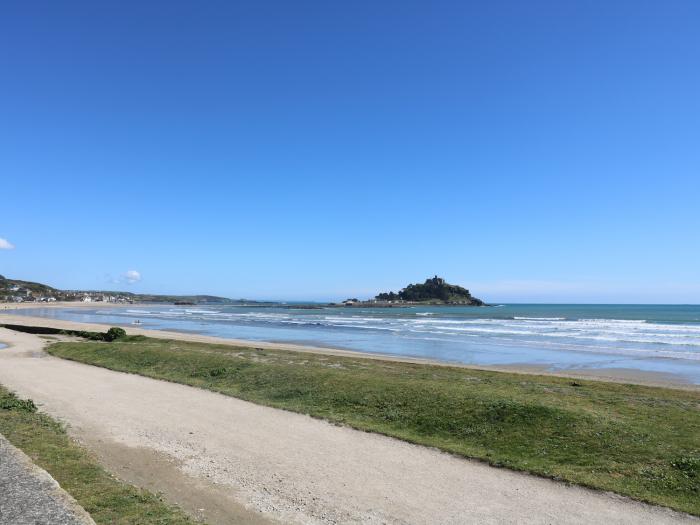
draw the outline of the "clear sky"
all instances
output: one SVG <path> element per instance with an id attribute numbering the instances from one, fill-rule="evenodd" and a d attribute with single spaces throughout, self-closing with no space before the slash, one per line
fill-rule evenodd
<path id="1" fill-rule="evenodd" d="M 438 274 L 488 301 L 549 302 L 700 302 L 700 1 L 641 1 L 343 2 L 235 1 L 169 2 L 5 2 L 0 20 L 0 274 L 70 288 L 122 288 L 134 291 L 219 294 L 233 297 L 322 300 L 369 296 Z"/>

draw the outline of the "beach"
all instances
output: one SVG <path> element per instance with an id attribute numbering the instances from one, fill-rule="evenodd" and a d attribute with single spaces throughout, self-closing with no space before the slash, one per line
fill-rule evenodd
<path id="1" fill-rule="evenodd" d="M 71 434 L 99 456 L 100 460 L 121 478 L 165 493 L 168 498 L 211 523 L 229 523 L 232 519 L 253 523 L 272 521 L 288 523 L 553 523 L 697 523 L 696 518 L 611 495 L 485 465 L 375 434 L 361 432 L 301 415 L 262 406 L 207 391 L 59 359 L 42 353 L 46 340 L 38 336 L 0 329 L 0 340 L 10 346 L 0 351 L 0 383 L 40 404 L 42 409 L 68 424 Z M 199 339 L 200 335 L 149 333 L 151 336 Z M 79 329 L 96 328 L 73 323 L 57 322 L 52 326 Z M 4 324 L 19 319 L 2 315 Z M 130 334 L 147 332 L 140 329 L 129 329 Z"/>
<path id="2" fill-rule="evenodd" d="M 423 358 L 398 356 L 394 354 L 370 353 L 344 349 L 285 343 L 278 343 L 256 340 L 249 340 L 218 337 L 189 332 L 149 329 L 131 325 L 122 324 L 130 333 L 150 336 L 149 337 L 238 346 L 251 346 L 264 348 L 345 356 L 355 356 L 364 358 L 423 364 L 432 364 L 440 366 L 451 366 L 528 374 L 546 375 L 628 383 L 696 390 L 700 390 L 700 385 L 690 382 L 684 375 L 660 372 L 652 372 L 631 368 L 601 368 L 562 370 L 552 371 L 548 367 L 536 364 L 502 365 L 498 366 L 474 365 Z M 100 331 L 114 323 L 87 323 L 44 317 L 37 317 L 7 313 L 0 313 L 0 324 L 12 324 L 49 327 L 59 329 Z M 53 309 L 73 308 L 73 303 L 61 303 L 47 307 Z M 79 302 L 75 307 L 87 310 L 95 306 Z M 31 310 L 37 306 L 24 305 L 22 309 Z M 134 308 L 134 305 L 121 305 L 116 308 Z M 139 305 L 140 308 L 148 308 L 150 305 Z"/>
<path id="3" fill-rule="evenodd" d="M 639 363 L 644 360 L 638 357 L 620 361 L 602 359 L 596 362 L 596 366 L 579 366 L 572 364 L 564 369 L 528 359 L 527 355 L 520 358 L 520 362 L 492 364 L 469 364 L 458 361 L 424 357 L 372 350 L 373 339 L 367 340 L 365 346 L 369 351 L 352 350 L 346 347 L 324 345 L 318 342 L 314 344 L 303 344 L 287 342 L 275 342 L 229 337 L 219 337 L 206 334 L 207 325 L 186 325 L 177 320 L 169 323 L 170 329 L 161 328 L 149 317 L 128 312 L 147 312 L 174 307 L 161 304 L 117 305 L 103 305 L 96 308 L 108 315 L 85 315 L 79 312 L 92 312 L 97 306 L 93 303 L 57 303 L 39 306 L 45 316 L 37 317 L 25 313 L 37 310 L 37 304 L 26 303 L 18 305 L 10 304 L 0 305 L 0 324 L 24 324 L 76 330 L 103 330 L 105 325 L 125 326 L 130 333 L 147 335 L 158 338 L 171 338 L 209 343 L 216 343 L 237 346 L 251 346 L 350 356 L 358 356 L 377 359 L 512 372 L 625 382 L 657 386 L 692 389 L 700 388 L 692 372 L 700 365 L 700 361 L 657 359 L 652 362 L 659 365 L 657 369 L 640 368 Z M 76 322 L 58 317 L 69 311 L 76 311 L 75 318 L 88 318 L 94 322 Z M 109 315 L 112 310 L 125 312 L 120 316 Z M 273 337 L 275 333 L 268 330 L 261 333 Z M 131 324 L 137 319 L 144 319 L 140 325 Z M 189 308 L 177 308 L 184 311 Z"/>
<path id="4" fill-rule="evenodd" d="M 165 304 L 138 304 L 117 308 L 95 303 L 92 307 L 41 307 L 18 310 L 19 314 L 62 320 L 125 326 L 136 324 L 143 328 L 199 334 L 238 340 L 269 342 L 357 351 L 364 353 L 488 367 L 535 367 L 542 371 L 558 373 L 609 374 L 610 370 L 631 370 L 674 377 L 674 381 L 700 384 L 700 307 L 677 305 L 497 305 L 486 307 L 440 306 L 402 306 L 388 308 L 291 305 L 257 306 L 219 305 L 176 306 Z"/>

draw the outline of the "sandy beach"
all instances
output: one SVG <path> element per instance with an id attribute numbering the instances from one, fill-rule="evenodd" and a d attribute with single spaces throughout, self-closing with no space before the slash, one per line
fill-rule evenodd
<path id="1" fill-rule="evenodd" d="M 0 329 L 0 341 L 11 346 L 0 350 L 0 383 L 22 395 L 34 399 L 43 410 L 67 423 L 71 434 L 96 453 L 105 465 L 123 479 L 157 491 L 213 524 L 237 522 L 332 523 L 651 523 L 699 523 L 696 518 L 612 495 L 496 468 L 389 438 L 333 425 L 306 416 L 265 407 L 199 389 L 85 365 L 48 356 L 42 350 L 47 340 L 37 336 Z"/>
<path id="2" fill-rule="evenodd" d="M 144 329 L 131 325 L 122 325 L 129 334 L 137 334 L 158 338 L 230 345 L 337 355 L 383 360 L 487 370 L 567 377 L 577 379 L 597 380 L 694 390 L 700 390 L 700 386 L 691 383 L 681 375 L 659 372 L 651 372 L 628 368 L 582 368 L 553 371 L 544 366 L 523 364 L 492 366 L 463 364 L 416 357 L 406 357 L 377 353 L 370 353 L 344 349 L 281 343 L 225 338 L 189 332 Z M 104 331 L 109 324 L 86 323 L 32 316 L 12 314 L 9 310 L 38 308 L 36 304 L 27 303 L 17 305 L 0 302 L 0 324 L 14 324 L 78 330 Z M 57 303 L 42 304 L 40 308 L 95 308 L 95 303 Z M 135 306 L 126 304 L 113 306 L 119 308 Z M 138 307 L 148 307 L 144 304 Z"/>

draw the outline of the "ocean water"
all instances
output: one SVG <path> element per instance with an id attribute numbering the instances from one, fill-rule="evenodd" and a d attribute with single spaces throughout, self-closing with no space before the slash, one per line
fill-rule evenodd
<path id="1" fill-rule="evenodd" d="M 180 307 L 165 305 L 134 306 L 127 308 L 43 308 L 19 310 L 15 313 L 77 321 L 129 326 L 138 319 L 144 328 L 193 332 L 222 337 L 322 346 L 479 365 L 537 365 L 553 370 L 596 368 L 627 368 L 645 371 L 679 374 L 687 381 L 700 384 L 700 305 L 576 305 L 509 304 L 487 307 L 434 307 L 360 308 L 330 307 L 321 308 L 214 306 Z"/>

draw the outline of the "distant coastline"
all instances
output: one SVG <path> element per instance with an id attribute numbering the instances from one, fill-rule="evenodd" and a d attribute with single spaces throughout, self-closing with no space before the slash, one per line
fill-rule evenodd
<path id="1" fill-rule="evenodd" d="M 324 304 L 302 302 L 291 304 L 280 301 L 261 301 L 245 299 L 233 299 L 221 296 L 203 295 L 146 294 L 121 291 L 95 290 L 61 290 L 42 283 L 7 278 L 0 274 L 0 303 L 21 304 L 27 303 L 36 304 L 68 303 L 72 304 L 85 303 L 132 304 L 171 304 L 179 306 L 214 305 L 267 306 L 306 309 L 319 309 L 325 306 L 371 307 L 386 308 L 401 306 L 429 305 L 442 306 L 489 306 L 480 299 L 473 297 L 468 290 L 460 286 L 449 284 L 437 275 L 421 284 L 410 284 L 398 292 L 379 293 L 371 300 L 348 299 L 340 303 L 331 302 Z"/>
<path id="2" fill-rule="evenodd" d="M 29 303 L 36 304 L 69 303 L 73 304 L 84 303 L 107 303 L 111 305 L 126 304 L 146 304 L 150 303 L 159 304 L 190 305 L 206 304 L 213 305 L 264 305 L 277 303 L 242 299 L 232 299 L 220 296 L 204 295 L 143 294 L 123 291 L 97 290 L 61 290 L 42 283 L 7 278 L 0 274 L 0 303 L 7 303 L 18 304 Z"/>

